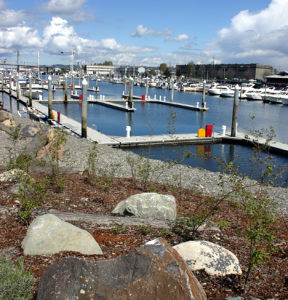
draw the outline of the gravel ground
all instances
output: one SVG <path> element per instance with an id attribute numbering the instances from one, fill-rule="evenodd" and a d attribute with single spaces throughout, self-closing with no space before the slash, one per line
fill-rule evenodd
<path id="1" fill-rule="evenodd" d="M 212 172 L 205 170 L 182 165 L 169 166 L 165 163 L 155 160 L 149 160 L 149 168 L 152 180 L 158 182 L 171 185 L 180 185 L 179 177 L 181 176 L 181 186 L 184 188 L 195 189 L 202 193 L 215 196 L 223 194 L 223 189 L 220 184 L 220 173 Z M 98 169 L 102 169 L 107 174 L 113 171 L 117 177 L 131 177 L 131 168 L 127 162 L 127 157 L 131 160 L 137 162 L 136 165 L 143 165 L 143 161 L 136 154 L 116 149 L 103 145 L 97 145 L 97 161 L 96 165 Z M 88 155 L 93 147 L 93 143 L 87 140 L 75 136 L 67 135 L 67 139 L 63 158 L 60 165 L 67 171 L 72 172 L 81 172 L 87 168 Z M 286 214 L 288 211 L 288 188 L 274 187 L 266 187 L 270 198 L 274 201 L 279 212 Z M 6 164 L 8 155 L 8 149 L 13 146 L 10 135 L 3 130 L 3 125 L 0 129 L 0 165 L 4 166 Z M 42 136 L 50 128 L 49 126 L 14 115 L 15 124 L 21 124 L 22 128 L 29 124 L 40 129 Z M 35 142 L 35 137 L 26 137 L 17 142 L 17 148 L 22 149 L 26 148 L 30 154 L 31 148 Z M 228 192 L 231 186 L 229 182 L 230 176 L 224 174 L 224 191 Z M 256 181 L 246 179 L 247 188 L 255 189 Z"/>

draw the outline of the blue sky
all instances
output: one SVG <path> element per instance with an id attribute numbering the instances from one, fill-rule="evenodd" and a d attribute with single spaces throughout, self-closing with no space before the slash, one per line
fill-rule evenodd
<path id="1" fill-rule="evenodd" d="M 70 63 L 71 51 L 75 51 L 75 61 L 82 64 L 102 62 L 109 59 L 116 65 L 133 64 L 137 65 L 156 66 L 163 62 L 169 65 L 183 64 L 193 61 L 197 63 L 211 63 L 214 57 L 215 63 L 258 63 L 269 64 L 278 69 L 288 70 L 288 4 L 288 0 L 243 0 L 239 1 L 223 0 L 181 0 L 177 1 L 161 0 L 148 0 L 140 2 L 128 0 L 28 0 L 0 0 L 0 61 L 4 59 L 15 61 L 17 49 L 21 51 L 21 61 L 26 63 L 37 61 L 37 54 L 39 50 L 41 64 Z"/>

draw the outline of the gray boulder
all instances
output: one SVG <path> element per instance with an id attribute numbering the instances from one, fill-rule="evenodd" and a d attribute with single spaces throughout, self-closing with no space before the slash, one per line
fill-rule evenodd
<path id="1" fill-rule="evenodd" d="M 22 242 L 22 246 L 25 255 L 48 255 L 58 253 L 62 251 L 73 251 L 88 255 L 103 254 L 98 244 L 92 236 L 88 232 L 61 220 L 57 217 L 51 214 L 46 214 L 38 217 L 30 224 L 26 236 Z"/>
<path id="2" fill-rule="evenodd" d="M 20 134 L 21 136 L 26 137 L 34 137 L 40 130 L 39 128 L 33 125 L 27 125 L 22 128 L 21 127 Z"/>
<path id="3" fill-rule="evenodd" d="M 125 200 L 121 201 L 115 208 L 112 212 L 114 214 L 118 214 L 123 215 L 127 214 L 129 215 L 133 215 L 140 218 L 150 218 L 166 220 L 175 220 L 177 212 L 176 211 L 176 202 L 175 198 L 171 195 L 165 195 L 154 193 L 143 193 L 137 194 L 131 196 Z"/>
<path id="4" fill-rule="evenodd" d="M 204 269 L 207 274 L 211 275 L 220 276 L 224 276 L 232 274 L 241 275 L 242 273 L 237 257 L 233 253 L 226 249 L 220 246 L 207 241 L 189 241 L 177 245 L 173 247 L 183 258 L 192 271 Z"/>
<path id="5" fill-rule="evenodd" d="M 6 120 L 9 120 L 12 116 L 10 113 L 4 110 L 0 110 L 0 122 L 2 122 Z"/>
<path id="6" fill-rule="evenodd" d="M 207 299 L 204 290 L 178 253 L 162 239 L 157 239 L 146 244 L 135 251 L 125 256 L 109 260 L 94 261 L 75 258 L 66 258 L 49 266 L 41 276 L 40 281 L 37 298 L 39 300 L 62 300 L 66 299 L 73 300 L 95 299 L 108 300 L 176 300 L 202 300 Z"/>

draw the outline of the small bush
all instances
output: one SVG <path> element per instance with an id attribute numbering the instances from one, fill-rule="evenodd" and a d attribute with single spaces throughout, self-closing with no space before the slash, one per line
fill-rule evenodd
<path id="1" fill-rule="evenodd" d="M 34 279 L 31 272 L 25 272 L 24 267 L 23 260 L 19 260 L 15 265 L 11 260 L 5 260 L 0 254 L 0 300 L 27 300 L 32 299 Z"/>

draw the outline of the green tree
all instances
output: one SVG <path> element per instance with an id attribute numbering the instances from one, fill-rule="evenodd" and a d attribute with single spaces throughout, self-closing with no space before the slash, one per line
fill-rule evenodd
<path id="1" fill-rule="evenodd" d="M 166 63 L 161 63 L 159 69 L 162 74 L 168 69 L 166 68 L 168 68 Z"/>
<path id="2" fill-rule="evenodd" d="M 171 76 L 171 73 L 168 67 L 167 67 L 165 71 L 164 72 L 164 76 L 168 78 L 169 77 Z"/>
<path id="3" fill-rule="evenodd" d="M 187 68 L 187 77 L 195 77 L 195 65 L 193 61 L 192 61 L 188 63 Z"/>

